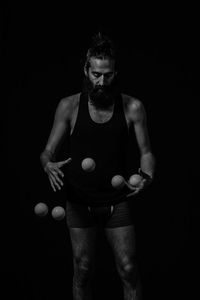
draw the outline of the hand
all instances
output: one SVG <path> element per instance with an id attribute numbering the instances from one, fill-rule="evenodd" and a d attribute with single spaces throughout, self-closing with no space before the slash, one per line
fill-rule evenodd
<path id="1" fill-rule="evenodd" d="M 136 195 L 139 191 L 143 189 L 143 185 L 142 183 L 143 179 L 140 184 L 137 186 L 132 186 L 129 182 L 125 181 L 126 186 L 128 187 L 131 192 L 126 195 L 127 198 L 131 196 L 132 196 Z"/>
<path id="2" fill-rule="evenodd" d="M 128 182 L 125 181 L 126 186 L 130 189 L 131 192 L 125 196 L 127 197 L 127 198 L 136 194 L 140 192 L 146 188 L 151 182 L 151 180 L 149 179 L 142 178 L 142 180 L 140 182 L 137 186 L 133 186 Z"/>
<path id="3" fill-rule="evenodd" d="M 51 186 L 53 189 L 55 193 L 56 191 L 56 187 L 59 191 L 61 188 L 64 184 L 60 177 L 64 178 L 64 173 L 59 169 L 66 164 L 70 163 L 72 159 L 71 158 L 67 158 L 69 159 L 59 162 L 48 162 L 45 167 L 44 169 L 48 176 L 50 181 Z"/>

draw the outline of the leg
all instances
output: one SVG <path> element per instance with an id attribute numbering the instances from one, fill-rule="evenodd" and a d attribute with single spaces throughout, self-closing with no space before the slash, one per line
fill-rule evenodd
<path id="1" fill-rule="evenodd" d="M 135 233 L 134 227 L 132 224 L 127 226 L 111 228 L 105 228 L 105 233 L 109 243 L 113 251 L 115 259 L 117 270 L 121 279 L 123 284 L 124 294 L 124 300 L 137 300 L 141 299 L 139 294 L 138 285 L 139 281 L 138 280 L 138 275 L 136 261 Z"/>
<path id="2" fill-rule="evenodd" d="M 74 273 L 73 280 L 73 300 L 87 300 L 92 299 L 91 292 L 91 285 L 90 283 L 94 269 L 94 263 L 95 245 L 96 227 L 89 227 L 87 228 L 69 228 L 69 231 L 71 239 L 73 256 Z"/>
<path id="3" fill-rule="evenodd" d="M 90 282 L 92 273 L 94 269 L 95 240 L 96 234 L 96 229 L 95 224 L 87 207 L 83 205 L 67 202 L 66 209 L 66 215 L 67 223 L 71 240 L 73 257 L 74 272 L 73 281 L 73 296 L 74 300 L 92 299 L 91 294 L 91 287 Z"/>

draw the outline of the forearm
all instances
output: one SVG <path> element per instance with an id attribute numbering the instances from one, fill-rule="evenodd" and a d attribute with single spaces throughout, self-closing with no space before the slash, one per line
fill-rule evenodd
<path id="1" fill-rule="evenodd" d="M 54 154 L 50 151 L 45 149 L 41 154 L 40 157 L 40 161 L 42 165 L 43 168 L 45 169 L 46 164 L 49 162 L 54 161 Z"/>
<path id="2" fill-rule="evenodd" d="M 155 167 L 155 158 L 151 151 L 147 152 L 146 153 L 141 155 L 140 164 L 140 168 L 142 171 L 143 172 L 150 176 L 152 178 L 154 177 Z"/>

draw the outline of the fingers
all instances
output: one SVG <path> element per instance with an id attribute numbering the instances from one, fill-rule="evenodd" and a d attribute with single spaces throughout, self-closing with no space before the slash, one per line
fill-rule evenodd
<path id="1" fill-rule="evenodd" d="M 137 193 L 136 188 L 132 186 L 126 181 L 125 182 L 126 186 L 129 188 L 130 192 L 130 193 L 125 196 L 128 198 L 136 194 Z"/>
<path id="2" fill-rule="evenodd" d="M 68 159 L 57 163 L 58 165 L 58 167 L 62 167 L 62 166 L 71 162 L 72 160 L 72 158 L 68 158 Z"/>
<path id="3" fill-rule="evenodd" d="M 64 173 L 59 169 L 59 167 L 54 170 L 62 177 L 64 177 Z"/>
<path id="4" fill-rule="evenodd" d="M 62 187 L 63 185 L 63 181 L 61 180 L 55 170 L 53 173 L 52 171 L 52 173 L 55 178 L 58 184 L 59 183 Z"/>
<path id="5" fill-rule="evenodd" d="M 132 191 L 135 191 L 136 189 L 137 188 L 132 186 L 132 184 L 131 186 L 129 182 L 125 181 L 125 185 Z"/>
<path id="6" fill-rule="evenodd" d="M 126 184 L 132 192 L 131 192 L 125 196 L 127 197 L 127 198 L 135 195 L 142 191 L 146 188 L 146 179 L 145 179 L 136 187 L 131 186 L 128 182 L 125 182 Z"/>
<path id="7" fill-rule="evenodd" d="M 135 191 L 126 195 L 127 199 L 128 198 L 138 193 L 140 191 L 136 190 Z"/>
<path id="8" fill-rule="evenodd" d="M 137 193 L 141 190 L 137 187 L 132 186 L 129 182 L 125 181 L 126 186 L 129 188 L 130 192 L 130 193 L 125 196 L 128 198 L 137 194 Z"/>
<path id="9" fill-rule="evenodd" d="M 51 186 L 54 191 L 55 192 L 56 192 L 56 188 L 55 187 L 52 179 L 51 178 L 50 176 L 49 178 Z"/>
<path id="10" fill-rule="evenodd" d="M 64 174 L 59 168 L 63 163 L 71 161 L 71 158 L 63 162 L 57 163 L 55 163 L 49 162 L 46 167 L 46 171 L 48 175 L 50 181 L 51 187 L 52 187 L 55 192 L 58 188 L 59 191 L 64 184 L 60 177 L 64 178 Z"/>
<path id="11" fill-rule="evenodd" d="M 49 177 L 50 183 L 54 191 L 56 191 L 56 189 L 61 190 L 61 188 L 64 184 L 55 171 L 50 173 L 49 172 Z"/>

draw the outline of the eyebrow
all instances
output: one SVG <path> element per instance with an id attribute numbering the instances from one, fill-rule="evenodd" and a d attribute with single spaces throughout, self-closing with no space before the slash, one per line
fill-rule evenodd
<path id="1" fill-rule="evenodd" d="M 111 71 L 103 73 L 96 71 L 92 71 L 93 74 L 105 74 L 103 75 L 113 74 L 114 72 L 115 71 Z"/>

